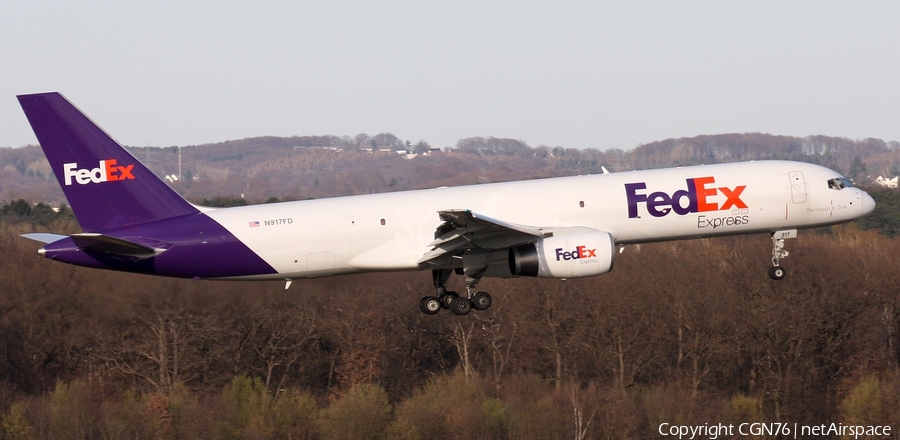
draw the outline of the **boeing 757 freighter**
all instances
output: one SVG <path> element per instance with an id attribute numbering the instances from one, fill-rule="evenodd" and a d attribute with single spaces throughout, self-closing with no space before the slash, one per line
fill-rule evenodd
<path id="1" fill-rule="evenodd" d="M 860 218 L 874 210 L 874 199 L 834 171 L 817 165 L 786 161 L 760 161 L 556 178 L 215 209 L 190 204 L 57 92 L 17 96 L 76 218 L 84 232 L 68 235 L 36 233 L 24 235 L 45 244 L 38 252 L 43 257 L 80 266 L 183 278 L 234 280 L 285 280 L 288 287 L 293 279 L 368 272 L 432 270 L 435 292 L 420 301 L 420 311 L 431 315 L 446 307 L 459 316 L 490 307 L 491 296 L 476 289 L 482 277 L 540 277 L 565 279 L 600 275 L 611 271 L 618 247 L 636 243 L 769 232 L 772 242 L 770 278 L 783 279 L 784 239 L 796 237 L 798 229 L 838 224 Z M 444 288 L 452 273 L 464 274 L 467 291 L 463 297 Z"/>

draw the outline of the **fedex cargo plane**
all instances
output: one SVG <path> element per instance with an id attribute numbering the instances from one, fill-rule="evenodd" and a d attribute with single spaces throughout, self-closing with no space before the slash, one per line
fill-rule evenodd
<path id="1" fill-rule="evenodd" d="M 446 308 L 459 315 L 490 307 L 491 296 L 476 289 L 482 277 L 541 277 L 565 279 L 600 275 L 611 271 L 618 248 L 637 243 L 755 233 L 770 233 L 772 244 L 770 278 L 783 279 L 784 239 L 795 237 L 798 229 L 831 225 L 857 219 L 874 210 L 874 199 L 834 171 L 817 165 L 785 161 L 761 161 L 545 179 L 215 209 L 190 204 L 57 92 L 18 96 L 21 105 L 84 233 L 68 235 L 24 234 L 45 244 L 38 252 L 43 257 L 80 266 L 183 278 L 235 280 L 285 280 L 287 288 L 294 279 L 366 272 L 431 270 L 435 290 L 420 300 L 420 310 L 429 315 Z M 454 272 L 465 277 L 466 291 L 462 296 L 444 286 Z"/>

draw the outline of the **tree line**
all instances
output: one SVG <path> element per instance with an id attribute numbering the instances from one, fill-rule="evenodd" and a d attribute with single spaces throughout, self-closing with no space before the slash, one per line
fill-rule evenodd
<path id="1" fill-rule="evenodd" d="M 244 198 L 254 204 L 275 196 L 281 200 L 293 200 L 534 178 L 601 173 L 604 167 L 613 172 L 676 166 L 767 159 L 785 159 L 816 163 L 834 169 L 863 184 L 871 182 L 879 175 L 887 177 L 900 175 L 900 143 L 875 139 L 855 140 L 825 136 L 791 137 L 757 133 L 708 135 L 651 142 L 627 151 L 619 149 L 575 149 L 558 146 L 531 146 L 522 140 L 491 137 L 473 137 L 460 139 L 455 146 L 436 153 L 426 141 L 408 142 L 388 132 L 375 135 L 260 137 L 185 147 L 151 147 L 131 148 L 130 152 L 160 176 L 177 176 L 180 180 L 171 184 L 184 196 L 193 200 L 211 199 L 222 196 Z M 0 147 L 0 201 L 20 199 L 60 203 L 64 200 L 49 165 L 36 145 L 13 149 Z M 394 149 L 412 150 L 421 153 L 413 161 L 400 155 L 376 152 Z"/>

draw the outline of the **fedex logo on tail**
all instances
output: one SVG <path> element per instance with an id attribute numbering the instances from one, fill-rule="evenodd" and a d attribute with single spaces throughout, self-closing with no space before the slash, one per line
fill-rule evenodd
<path id="1" fill-rule="evenodd" d="M 747 185 L 737 186 L 733 188 L 715 186 L 715 177 L 710 176 L 685 179 L 688 188 L 677 190 L 670 195 L 665 192 L 659 191 L 646 194 L 647 184 L 642 182 L 625 184 L 628 207 L 628 218 L 638 218 L 638 205 L 644 203 L 648 213 L 654 217 L 663 217 L 674 211 L 677 215 L 733 209 L 746 209 L 747 205 L 740 198 Z"/>
<path id="2" fill-rule="evenodd" d="M 108 159 L 99 161 L 99 167 L 91 169 L 77 169 L 77 163 L 64 163 L 63 168 L 65 186 L 71 186 L 73 180 L 80 185 L 91 183 L 98 183 L 110 181 L 131 180 L 136 179 L 132 173 L 134 166 L 133 164 L 129 165 L 119 166 L 116 159 Z"/>

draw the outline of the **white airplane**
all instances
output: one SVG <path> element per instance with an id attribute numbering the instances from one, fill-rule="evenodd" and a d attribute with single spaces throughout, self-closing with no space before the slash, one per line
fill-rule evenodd
<path id="1" fill-rule="evenodd" d="M 446 308 L 459 315 L 490 307 L 491 296 L 476 289 L 482 277 L 541 277 L 565 279 L 600 275 L 611 271 L 618 247 L 637 243 L 755 233 L 772 234 L 771 279 L 783 279 L 784 239 L 796 237 L 797 229 L 831 225 L 858 219 L 874 210 L 874 200 L 839 174 L 822 166 L 788 161 L 760 161 L 533 180 L 215 209 L 193 205 L 186 201 L 57 92 L 17 96 L 83 231 L 69 236 L 39 233 L 23 235 L 45 244 L 37 253 L 47 258 L 81 266 L 194 279 L 287 280 L 286 289 L 294 279 L 379 271 L 432 271 L 435 293 L 420 300 L 420 311 L 430 315 Z M 453 271 L 465 276 L 467 293 L 462 297 L 444 287 Z"/>

